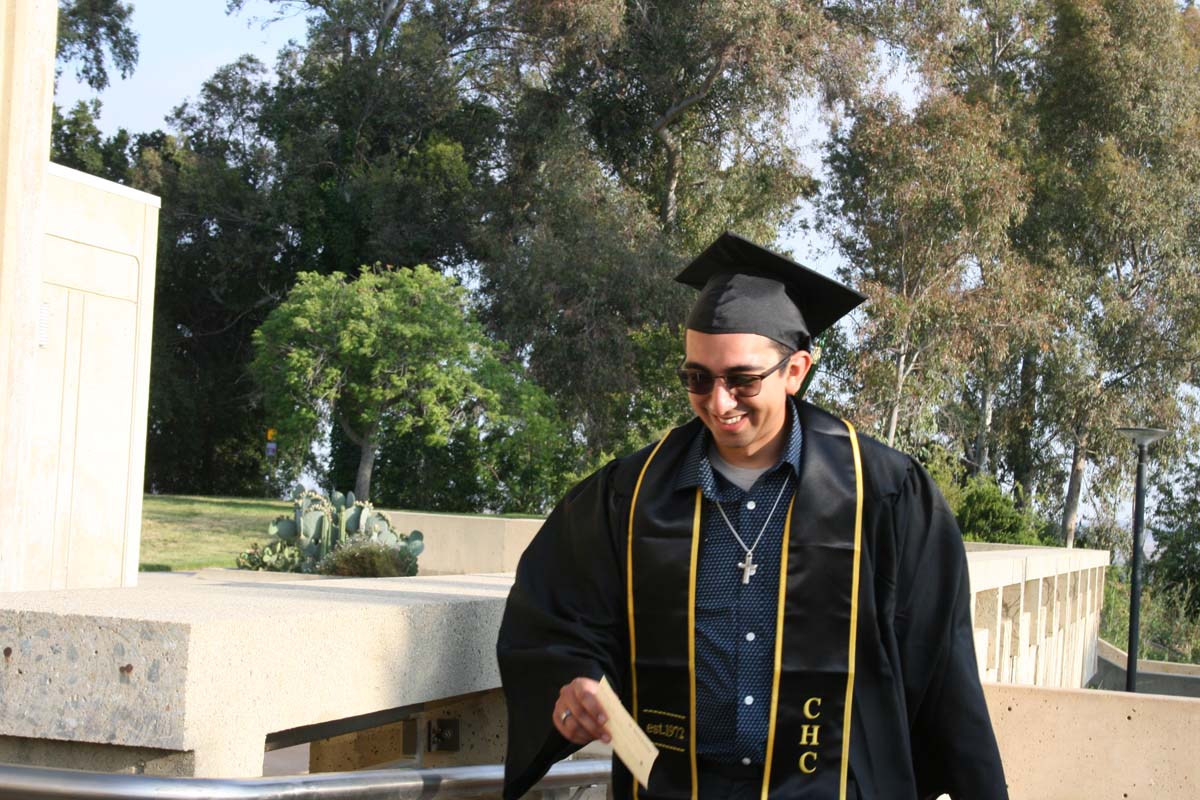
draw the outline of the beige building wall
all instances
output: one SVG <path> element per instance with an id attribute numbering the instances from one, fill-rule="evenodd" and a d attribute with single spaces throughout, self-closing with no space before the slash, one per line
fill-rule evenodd
<path id="1" fill-rule="evenodd" d="M 45 184 L 47 213 L 37 331 L 36 382 L 39 401 L 34 425 L 32 469 L 37 478 L 32 497 L 40 518 L 27 537 L 26 586 L 59 589 L 136 585 L 141 523 L 158 209 L 159 198 L 50 163 Z"/>
<path id="2" fill-rule="evenodd" d="M 0 508 L 5 509 L 5 523 L 0 528 L 0 591 L 45 587 L 26 576 L 26 565 L 38 555 L 30 549 L 34 529 L 42 523 L 41 511 L 28 501 L 30 490 L 37 484 L 32 469 L 33 448 L 30 434 L 40 400 L 35 378 L 36 326 L 42 264 L 45 168 L 49 154 L 57 10 L 56 0 L 0 0 Z"/>

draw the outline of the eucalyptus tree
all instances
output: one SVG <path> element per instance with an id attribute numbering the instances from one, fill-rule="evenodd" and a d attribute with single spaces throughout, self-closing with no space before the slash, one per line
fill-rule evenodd
<path id="1" fill-rule="evenodd" d="M 526 38 L 510 85 L 499 182 L 489 218 L 488 247 L 478 266 L 491 328 L 525 355 L 535 376 L 565 408 L 578 415 L 593 453 L 626 447 L 629 429 L 658 430 L 674 417 L 661 402 L 639 403 L 635 398 L 655 366 L 638 361 L 662 349 L 637 345 L 633 332 L 643 331 L 642 344 L 678 336 L 687 298 L 670 280 L 687 258 L 727 228 L 770 243 L 816 184 L 799 158 L 792 113 L 799 99 L 818 96 L 830 102 L 853 95 L 866 72 L 871 46 L 858 28 L 843 25 L 833 11 L 818 4 L 730 0 L 632 2 L 582 0 L 559 4 L 523 4 Z"/>
<path id="2" fill-rule="evenodd" d="M 1115 440 L 1112 427 L 1136 422 L 1174 426 L 1182 413 L 1180 384 L 1193 378 L 1200 355 L 1200 141 L 1200 30 L 1195 9 L 1182 12 L 1169 0 L 1063 0 L 1056 4 L 1054 31 L 1039 73 L 1039 132 L 1047 157 L 1037 179 L 1028 232 L 1054 278 L 1063 320 L 1045 358 L 1052 378 L 1042 384 L 1069 474 L 1061 526 L 1065 543 L 1073 543 L 1086 466 L 1111 467 L 1113 454 L 1128 449 Z"/>
<path id="3" fill-rule="evenodd" d="M 907 113 L 894 98 L 882 96 L 856 106 L 853 126 L 833 137 L 827 156 L 831 177 L 822 212 L 822 224 L 832 234 L 848 264 L 843 276 L 870 297 L 869 314 L 862 328 L 856 369 L 861 387 L 855 399 L 857 413 L 874 425 L 890 445 L 901 439 L 915 445 L 936 431 L 935 411 L 939 397 L 961 380 L 970 359 L 989 347 L 990 324 L 999 316 L 992 307 L 1001 300 L 993 274 L 1009 255 L 1008 226 L 1023 213 L 1023 181 L 1018 164 L 1006 155 L 1001 121 L 985 107 L 936 90 Z"/>

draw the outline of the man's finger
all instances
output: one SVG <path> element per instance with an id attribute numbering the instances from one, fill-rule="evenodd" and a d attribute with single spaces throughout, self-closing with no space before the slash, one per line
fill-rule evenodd
<path id="1" fill-rule="evenodd" d="M 602 725 L 607 722 L 607 718 L 594 690 L 592 687 L 584 688 L 576 687 L 575 698 L 578 703 L 592 719 L 596 720 L 598 724 Z"/>
<path id="2" fill-rule="evenodd" d="M 607 719 L 595 694 L 597 683 L 589 679 L 580 678 L 569 684 L 569 690 L 563 698 L 570 708 L 577 723 L 593 738 L 608 742 L 611 738 L 603 726 Z"/>

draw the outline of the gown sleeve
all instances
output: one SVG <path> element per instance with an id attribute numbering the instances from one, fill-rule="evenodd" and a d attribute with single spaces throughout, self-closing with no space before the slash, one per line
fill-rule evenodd
<path id="1" fill-rule="evenodd" d="M 919 798 L 935 798 L 944 792 L 956 800 L 1005 800 L 1008 796 L 1002 764 L 978 675 L 970 607 L 971 600 L 966 557 L 960 531 L 950 510 L 936 485 L 920 466 L 911 461 L 894 510 L 899 549 L 896 620 L 910 730 L 913 762 Z"/>
<path id="2" fill-rule="evenodd" d="M 575 487 L 554 509 L 521 558 L 503 617 L 496 649 L 508 711 L 508 736 L 504 798 L 520 797 L 542 777 L 552 764 L 579 749 L 556 732 L 551 717 L 561 686 L 580 676 L 595 678 L 606 675 L 619 695 L 627 666 L 622 557 L 625 548 L 618 534 L 624 512 L 612 485 L 615 466 L 611 464 Z"/>

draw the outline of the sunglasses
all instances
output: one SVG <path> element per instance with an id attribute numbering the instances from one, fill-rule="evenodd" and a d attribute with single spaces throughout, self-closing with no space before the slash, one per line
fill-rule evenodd
<path id="1" fill-rule="evenodd" d="M 740 398 L 754 397 L 761 392 L 762 380 L 784 367 L 789 361 L 794 352 L 786 356 L 774 366 L 762 374 L 742 373 L 734 373 L 722 375 L 714 375 L 704 370 L 691 368 L 681 368 L 677 373 L 681 383 L 690 394 L 706 395 L 712 392 L 718 379 L 723 381 L 728 392 Z"/>

